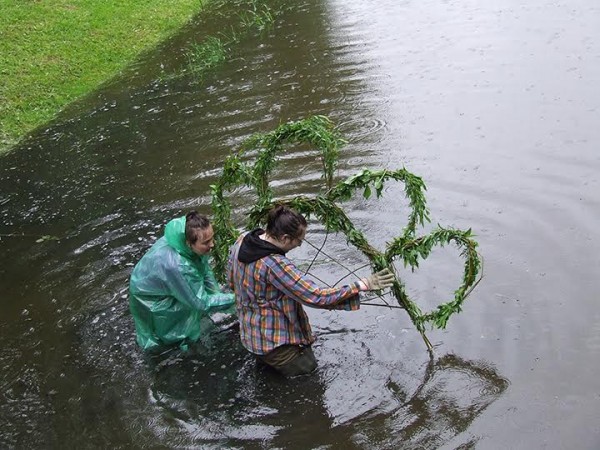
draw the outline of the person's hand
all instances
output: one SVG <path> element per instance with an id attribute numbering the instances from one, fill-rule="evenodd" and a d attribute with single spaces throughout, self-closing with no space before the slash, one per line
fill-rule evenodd
<path id="1" fill-rule="evenodd" d="M 375 273 L 368 277 L 361 279 L 361 280 L 366 287 L 366 290 L 380 290 L 385 289 L 391 287 L 394 283 L 396 279 L 394 274 L 387 268 Z"/>

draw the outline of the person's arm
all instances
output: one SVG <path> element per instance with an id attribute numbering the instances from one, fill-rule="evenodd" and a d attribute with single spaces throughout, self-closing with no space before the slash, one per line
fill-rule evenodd
<path id="1" fill-rule="evenodd" d="M 179 264 L 173 264 L 168 267 L 166 275 L 166 282 L 172 295 L 178 300 L 190 308 L 203 311 L 207 311 L 212 308 L 223 307 L 230 305 L 234 302 L 233 294 L 228 294 L 220 292 L 218 285 L 210 268 L 204 273 L 199 272 L 193 265 L 182 262 Z"/>
<path id="2" fill-rule="evenodd" d="M 321 288 L 309 278 L 304 275 L 291 261 L 284 257 L 277 256 L 268 258 L 269 272 L 269 282 L 275 287 L 289 297 L 306 305 L 318 308 L 356 310 L 360 308 L 360 302 L 358 294 L 362 289 L 361 285 L 358 281 L 349 285 L 333 288 Z"/>
<path id="3" fill-rule="evenodd" d="M 221 289 L 218 283 L 215 278 L 213 271 L 207 263 L 206 271 L 204 277 L 204 284 L 207 291 L 209 295 L 215 294 L 217 293 L 221 293 Z"/>

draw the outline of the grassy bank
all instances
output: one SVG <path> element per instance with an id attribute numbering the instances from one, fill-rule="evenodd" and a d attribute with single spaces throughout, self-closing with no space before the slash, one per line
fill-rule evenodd
<path id="1" fill-rule="evenodd" d="M 180 27 L 201 9 L 206 0 L 42 0 L 0 0 L 0 154 L 28 132 L 49 120 L 68 103 L 90 91 L 133 61 L 141 51 L 156 44 Z"/>

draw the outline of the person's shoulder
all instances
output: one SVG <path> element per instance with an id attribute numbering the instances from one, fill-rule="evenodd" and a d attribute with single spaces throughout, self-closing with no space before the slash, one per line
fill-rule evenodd
<path id="1" fill-rule="evenodd" d="M 168 243 L 164 236 L 162 237 L 156 241 L 152 246 L 149 251 L 149 253 L 161 253 L 166 251 L 173 250 L 173 249 Z"/>
<path id="2" fill-rule="evenodd" d="M 178 252 L 174 249 L 162 238 L 153 245 L 144 257 L 145 258 L 153 260 L 154 264 L 162 265 L 172 263 L 179 260 L 180 256 Z"/>
<path id="3" fill-rule="evenodd" d="M 149 277 L 156 278 L 162 278 L 164 273 L 168 273 L 171 267 L 175 267 L 178 265 L 176 252 L 165 243 L 163 237 L 156 242 L 150 248 L 137 263 L 132 270 L 132 278 L 136 279 L 140 277 L 145 278 Z"/>
<path id="4" fill-rule="evenodd" d="M 274 254 L 269 255 L 262 258 L 261 259 L 267 266 L 272 268 L 277 267 L 289 267 L 287 266 L 295 267 L 292 261 L 284 255 L 274 253 Z"/>

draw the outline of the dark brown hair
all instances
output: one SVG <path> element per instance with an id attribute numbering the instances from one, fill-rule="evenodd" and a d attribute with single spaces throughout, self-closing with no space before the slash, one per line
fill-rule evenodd
<path id="1" fill-rule="evenodd" d="M 282 205 L 277 205 L 269 211 L 267 219 L 267 226 L 266 230 L 268 234 L 278 239 L 280 239 L 286 234 L 293 238 L 298 238 L 301 234 L 302 230 L 307 227 L 306 219 L 302 215 L 286 206 Z"/>
<path id="2" fill-rule="evenodd" d="M 208 218 L 204 215 L 200 215 L 197 211 L 192 211 L 186 214 L 185 236 L 187 241 L 191 244 L 195 244 L 199 236 L 199 232 L 205 230 L 210 226 L 210 222 Z"/>

